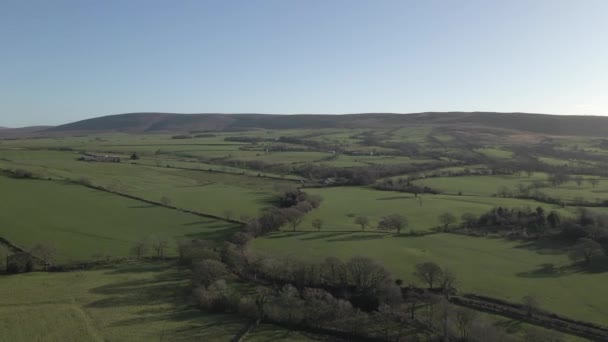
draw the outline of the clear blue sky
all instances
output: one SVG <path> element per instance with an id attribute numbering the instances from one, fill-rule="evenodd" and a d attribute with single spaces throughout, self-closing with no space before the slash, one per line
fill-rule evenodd
<path id="1" fill-rule="evenodd" d="M 251 0 L 235 1 L 73 0 L 1 0 L 0 8 L 0 126 L 20 126 L 36 124 L 58 124 L 96 116 L 136 111 L 197 112 L 330 113 L 448 111 L 518 111 L 569 114 L 608 114 L 608 0 L 440 0 L 393 1 L 373 0 Z"/>

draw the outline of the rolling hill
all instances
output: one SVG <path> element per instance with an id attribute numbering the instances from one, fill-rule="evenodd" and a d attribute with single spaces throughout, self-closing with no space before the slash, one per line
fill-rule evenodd
<path id="1" fill-rule="evenodd" d="M 84 120 L 53 127 L 36 127 L 2 130 L 2 134 L 53 134 L 99 133 L 108 132 L 146 133 L 208 131 L 223 130 L 240 130 L 256 128 L 275 129 L 356 128 L 389 128 L 422 125 L 429 125 L 466 128 L 482 127 L 495 129 L 520 131 L 553 135 L 569 135 L 604 136 L 608 135 L 608 117 L 596 116 L 575 116 L 517 113 L 473 112 L 428 112 L 408 114 L 381 113 L 346 114 L 342 115 L 301 114 L 293 115 L 265 114 L 221 114 L 217 113 L 197 114 L 151 113 L 135 113 L 111 115 Z"/>

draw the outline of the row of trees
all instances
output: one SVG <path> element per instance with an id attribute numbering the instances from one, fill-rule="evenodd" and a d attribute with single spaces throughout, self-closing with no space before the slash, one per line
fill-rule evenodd
<path id="1" fill-rule="evenodd" d="M 235 313 L 258 320 L 329 333 L 348 338 L 369 337 L 389 341 L 393 341 L 405 338 L 432 340 L 485 341 L 508 341 L 509 337 L 500 329 L 471 310 L 453 305 L 448 300 L 449 294 L 455 292 L 456 278 L 450 271 L 430 262 L 417 264 L 413 275 L 432 290 L 425 290 L 414 287 L 405 287 L 402 280 L 393 278 L 383 266 L 368 258 L 354 257 L 347 261 L 329 258 L 320 263 L 305 263 L 297 260 L 269 258 L 251 254 L 235 244 L 227 243 L 218 248 L 207 242 L 192 240 L 189 248 L 198 249 L 195 258 L 188 261 L 192 268 L 194 293 L 200 308 L 211 311 Z M 257 285 L 255 291 L 240 291 L 246 287 L 232 285 L 237 278 Z M 548 338 L 535 329 L 525 333 L 536 341 L 542 341 Z M 530 306 L 536 308 L 537 304 L 532 300 Z"/>

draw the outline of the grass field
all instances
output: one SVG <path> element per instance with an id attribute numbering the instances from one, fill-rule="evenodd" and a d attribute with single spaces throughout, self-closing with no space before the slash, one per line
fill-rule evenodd
<path id="1" fill-rule="evenodd" d="M 201 171 L 175 169 L 153 165 L 137 165 L 126 162 L 120 163 L 89 163 L 75 160 L 78 155 L 71 152 L 43 151 L 25 151 L 5 150 L 0 152 L 0 167 L 8 169 L 25 168 L 44 178 L 79 180 L 86 177 L 94 185 L 158 202 L 163 195 L 169 197 L 174 205 L 184 208 L 223 217 L 225 211 L 229 209 L 240 214 L 255 215 L 273 199 L 278 188 L 297 184 L 288 176 L 285 180 L 260 177 L 250 172 L 244 175 L 236 174 L 230 169 L 228 173 L 222 172 L 223 167 L 217 166 L 213 169 L 221 172 L 211 172 L 201 166 Z"/>
<path id="2" fill-rule="evenodd" d="M 246 325 L 247 321 L 235 316 L 205 314 L 194 308 L 189 301 L 189 272 L 175 269 L 167 263 L 134 263 L 96 270 L 62 273 L 34 273 L 4 277 L 0 282 L 0 293 L 5 294 L 0 299 L 0 341 L 160 341 L 164 340 L 179 341 L 228 341 Z"/>
<path id="3" fill-rule="evenodd" d="M 504 175 L 495 175 L 447 177 L 439 177 L 416 180 L 414 184 L 426 186 L 440 191 L 446 194 L 456 194 L 461 193 L 466 195 L 485 196 L 490 196 L 498 194 L 503 187 L 509 192 L 517 194 L 519 184 L 527 187 L 536 182 L 544 182 L 545 186 L 539 187 L 538 190 L 552 198 L 557 198 L 571 202 L 578 198 L 588 201 L 602 201 L 608 199 L 608 181 L 594 176 L 581 176 L 584 180 L 580 186 L 574 181 L 569 181 L 558 186 L 549 186 L 547 174 L 541 173 L 533 173 L 530 177 L 526 176 Z M 599 179 L 599 184 L 594 187 L 587 180 L 592 178 Z"/>
<path id="4" fill-rule="evenodd" d="M 113 256 L 127 256 L 132 243 L 142 238 L 157 237 L 171 240 L 185 236 L 198 237 L 209 239 L 222 239 L 236 229 L 236 225 L 217 220 L 209 219 L 156 206 L 76 185 L 54 181 L 18 180 L 0 176 L 0 202 L 4 204 L 0 216 L 0 236 L 24 247 L 30 247 L 37 243 L 50 243 L 56 247 L 58 261 L 85 260 L 91 258 L 94 253 L 104 253 Z"/>
<path id="5" fill-rule="evenodd" d="M 406 231 L 410 229 L 420 231 L 427 230 L 436 227 L 440 224 L 438 217 L 441 213 L 449 212 L 459 217 L 463 213 L 469 212 L 478 215 L 488 211 L 496 206 L 517 207 L 534 207 L 541 206 L 548 210 L 552 209 L 561 210 L 556 206 L 532 201 L 507 198 L 476 196 L 424 195 L 416 198 L 413 194 L 388 191 L 380 191 L 367 188 L 355 187 L 339 187 L 335 188 L 315 188 L 305 189 L 309 193 L 319 195 L 324 199 L 320 207 L 312 211 L 299 226 L 298 230 L 312 230 L 311 221 L 319 217 L 324 223 L 324 230 L 335 231 L 357 231 L 361 228 L 353 222 L 358 215 L 368 216 L 371 224 L 370 230 L 375 230 L 378 220 L 385 215 L 398 213 L 408 217 L 409 225 Z M 419 204 L 422 198 L 422 206 Z"/>
<path id="6" fill-rule="evenodd" d="M 295 233 L 287 226 L 280 232 L 253 240 L 249 249 L 261 253 L 315 261 L 332 255 L 346 259 L 354 255 L 367 255 L 385 264 L 397 277 L 419 285 L 412 274 L 417 262 L 434 261 L 456 273 L 461 291 L 518 301 L 530 293 L 539 298 L 542 308 L 577 319 L 606 324 L 608 313 L 608 272 L 583 271 L 571 266 L 567 254 L 569 246 L 431 233 L 440 224 L 438 215 L 448 212 L 459 218 L 464 213 L 481 214 L 497 206 L 542 208 L 569 216 L 577 209 L 572 205 L 578 198 L 588 201 L 608 201 L 608 181 L 602 178 L 595 188 L 587 181 L 579 186 L 573 180 L 558 187 L 544 186 L 538 189 L 549 196 L 569 201 L 565 208 L 529 200 L 496 197 L 503 187 L 515 193 L 520 186 L 548 180 L 547 174 L 449 176 L 469 170 L 489 170 L 497 160 L 504 164 L 514 156 L 514 137 L 488 134 L 475 135 L 467 146 L 462 133 L 452 135 L 449 130 L 415 126 L 379 129 L 306 129 L 278 130 L 253 129 L 245 132 L 219 132 L 190 139 L 174 139 L 172 134 L 111 134 L 33 139 L 0 140 L 0 169 L 26 169 L 47 180 L 22 180 L 0 177 L 0 236 L 27 248 L 41 242 L 56 246 L 58 263 L 91 259 L 93 255 L 127 256 L 133 243 L 143 238 L 166 238 L 171 246 L 167 254 L 174 254 L 173 241 L 181 237 L 199 237 L 222 242 L 239 227 L 224 221 L 205 218 L 65 182 L 84 178 L 94 185 L 157 202 L 167 196 L 172 206 L 223 217 L 255 216 L 263 208 L 275 203 L 279 189 L 300 184 L 303 178 L 289 173 L 304 165 L 336 168 L 369 167 L 380 171 L 384 165 L 434 164 L 436 168 L 390 178 L 433 176 L 413 182 L 442 191 L 437 195 L 379 191 L 367 186 L 315 188 L 303 190 L 323 197 L 322 205 L 307 214 Z M 165 264 L 137 263 L 108 269 L 58 274 L 37 273 L 0 278 L 0 292 L 12 295 L 0 297 L 0 341 L 64 340 L 93 341 L 184 340 L 229 341 L 247 322 L 232 315 L 205 315 L 190 307 L 185 293 L 188 272 L 172 270 Z M 569 160 L 531 154 L 547 165 L 601 169 L 600 157 L 607 153 L 587 138 L 553 138 L 556 150 L 575 151 L 575 147 L 592 153 L 593 160 Z M 307 335 L 264 324 L 254 331 L 245 341 L 309 341 Z M 408 217 L 409 225 L 401 236 L 376 231 L 377 222 L 382 216 L 397 213 Z M 82 151 L 119 155 L 125 160 L 119 164 L 76 161 Z M 327 144 L 316 150 L 313 144 L 281 143 L 281 135 Z M 353 221 L 358 215 L 369 216 L 371 223 L 365 233 Z M 263 138 L 255 143 L 225 141 L 227 137 Z M 541 272 L 543 264 L 553 263 L 560 273 L 548 274 Z M 312 220 L 323 220 L 322 232 L 313 231 Z M 250 165 L 253 160 L 269 165 L 256 170 Z M 142 157 L 136 161 L 127 160 L 134 151 Z M 415 147 L 416 153 L 400 152 L 403 147 Z M 458 166 L 442 167 L 447 161 L 460 162 Z M 306 184 L 319 183 L 319 179 L 306 179 Z M 606 213 L 608 209 L 599 207 L 591 210 Z M 424 234 L 409 236 L 410 229 Z M 281 147 L 294 151 L 272 152 Z"/>
<path id="7" fill-rule="evenodd" d="M 254 240 L 250 248 L 260 253 L 277 254 L 303 260 L 319 261 L 330 255 L 346 259 L 356 255 L 367 256 L 385 264 L 399 279 L 421 285 L 413 275 L 415 263 L 433 261 L 452 270 L 458 277 L 460 291 L 471 292 L 518 302 L 525 295 L 532 294 L 538 297 L 543 308 L 578 319 L 604 324 L 608 315 L 608 290 L 605 285 L 608 281 L 608 273 L 588 273 L 572 269 L 563 246 L 545 246 L 500 239 L 470 237 L 450 234 L 436 234 L 418 237 L 398 236 L 375 233 L 331 232 L 282 232 Z M 554 275 L 543 274 L 540 269 L 544 263 L 553 263 L 558 268 L 563 266 L 563 273 Z"/>
<path id="8" fill-rule="evenodd" d="M 512 191 L 516 191 L 519 183 L 525 186 L 531 185 L 535 181 L 547 181 L 546 175 L 542 173 L 535 173 L 530 177 L 525 176 L 499 175 L 482 175 L 470 176 L 448 177 L 439 177 L 415 180 L 414 184 L 425 186 L 435 189 L 447 194 L 458 194 L 459 192 L 465 195 L 486 196 L 491 196 L 497 193 L 503 186 Z"/>

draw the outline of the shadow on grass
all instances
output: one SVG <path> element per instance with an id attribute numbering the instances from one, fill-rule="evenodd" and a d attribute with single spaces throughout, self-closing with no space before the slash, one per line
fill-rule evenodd
<path id="1" fill-rule="evenodd" d="M 151 208 L 155 208 L 159 206 L 153 205 L 141 205 L 139 206 L 130 206 L 126 208 L 134 209 L 138 209 Z"/>
<path id="2" fill-rule="evenodd" d="M 280 232 L 282 233 L 278 233 L 266 236 L 266 238 L 271 239 L 275 239 L 288 238 L 296 236 L 304 235 L 308 234 L 312 234 L 314 232 Z"/>
<path id="3" fill-rule="evenodd" d="M 194 222 L 184 223 L 181 225 L 186 226 L 203 225 L 217 223 L 217 220 L 211 219 L 207 220 L 197 221 Z"/>
<path id="4" fill-rule="evenodd" d="M 341 238 L 328 239 L 325 241 L 330 242 L 342 242 L 357 241 L 370 240 L 381 239 L 385 237 L 387 235 L 383 234 L 364 234 L 358 233 L 352 235 Z"/>
<path id="5" fill-rule="evenodd" d="M 548 263 L 542 264 L 537 268 L 531 271 L 517 273 L 517 277 L 532 278 L 556 278 L 569 275 L 576 273 L 593 274 L 608 272 L 608 256 L 604 256 L 602 257 L 597 257 L 588 263 L 582 261 L 565 266 L 560 267 L 556 267 L 552 264 Z"/>
<path id="6" fill-rule="evenodd" d="M 531 271 L 521 272 L 515 274 L 519 277 L 526 278 L 556 278 L 567 275 L 571 273 L 570 267 L 566 266 L 567 267 L 555 267 L 554 264 L 548 263 L 543 263 L 545 264 L 540 264 L 537 268 Z"/>
<path id="7" fill-rule="evenodd" d="M 580 273 L 592 274 L 608 272 L 608 256 L 602 256 L 600 257 L 595 257 L 590 263 L 581 262 L 578 263 L 571 266 L 575 268 L 575 272 Z"/>
<path id="8" fill-rule="evenodd" d="M 348 234 L 352 234 L 349 232 L 328 232 L 324 233 L 317 233 L 316 235 L 298 239 L 304 241 L 308 241 L 319 240 L 333 237 L 340 236 Z"/>
<path id="9" fill-rule="evenodd" d="M 124 270 L 109 272 L 107 274 L 116 274 L 116 273 L 137 275 L 142 273 L 155 272 L 157 273 L 148 277 L 137 279 L 111 283 L 91 289 L 90 292 L 99 295 L 103 295 L 104 298 L 94 301 L 86 305 L 87 308 L 105 308 L 129 306 L 135 306 L 144 308 L 151 305 L 172 304 L 176 304 L 176 299 L 180 298 L 180 304 L 187 304 L 187 300 L 191 291 L 188 273 L 180 270 L 171 270 L 172 266 L 166 263 L 161 263 L 159 267 L 147 267 L 143 265 L 133 267 L 129 267 Z"/>
<path id="10" fill-rule="evenodd" d="M 151 262 L 147 262 L 143 261 L 141 262 L 137 262 L 129 265 L 125 265 L 111 266 L 105 273 L 109 275 L 116 274 L 135 274 L 151 272 L 162 272 L 166 271 L 168 267 L 175 267 L 174 263 L 167 261 L 163 262 L 161 261 Z"/>
<path id="11" fill-rule="evenodd" d="M 506 321 L 499 321 L 494 325 L 506 331 L 509 334 L 515 334 L 521 332 L 524 327 L 524 325 L 521 321 L 515 320 L 510 320 Z"/>
<path id="12" fill-rule="evenodd" d="M 378 198 L 375 200 L 392 200 L 407 199 L 411 199 L 415 197 L 409 196 L 394 196 L 392 197 L 388 197 Z"/>
<path id="13" fill-rule="evenodd" d="M 520 242 L 514 248 L 528 249 L 534 251 L 539 254 L 548 255 L 558 255 L 567 253 L 571 245 L 557 240 L 548 239 L 530 240 L 511 238 L 502 238 L 512 241 Z"/>
<path id="14" fill-rule="evenodd" d="M 160 334 L 170 340 L 196 340 L 200 341 L 215 340 L 219 337 L 228 340 L 247 322 L 240 317 L 229 315 L 212 315 L 202 312 L 193 306 L 188 270 L 178 268 L 169 262 L 161 262 L 155 263 L 143 262 L 137 264 L 110 270 L 107 274 L 121 273 L 135 279 L 114 282 L 91 289 L 90 292 L 102 298 L 87 304 L 84 308 L 108 309 L 126 307 L 130 314 L 109 324 L 112 327 L 121 327 L 129 329 L 139 329 L 146 328 L 152 336 Z M 155 272 L 148 276 L 142 275 L 146 272 Z M 153 327 L 163 327 L 157 329 Z"/>

